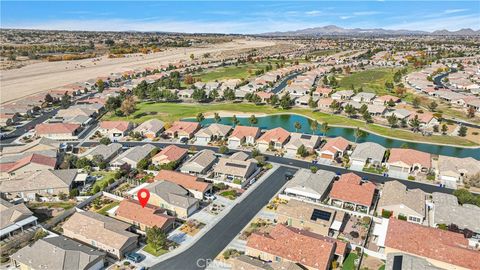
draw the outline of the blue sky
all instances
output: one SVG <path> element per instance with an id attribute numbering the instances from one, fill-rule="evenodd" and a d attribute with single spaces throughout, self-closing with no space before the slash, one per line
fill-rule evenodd
<path id="1" fill-rule="evenodd" d="M 5 1 L 1 0 L 1 28 L 19 28 L 65 30 L 94 30 L 117 31 L 135 30 L 140 31 L 155 31 L 221 33 L 259 33 L 277 31 L 286 31 L 334 24 L 345 28 L 375 28 L 421 30 L 431 31 L 440 29 L 457 30 L 463 28 L 471 28 L 476 30 L 480 29 L 480 1 L 391 1 L 387 0 L 373 1 L 269 1 L 263 2 L 245 1 L 241 2 L 227 1 L 183 1 L 179 2 L 159 1 L 142 2 L 138 1 L 32 1 Z"/>

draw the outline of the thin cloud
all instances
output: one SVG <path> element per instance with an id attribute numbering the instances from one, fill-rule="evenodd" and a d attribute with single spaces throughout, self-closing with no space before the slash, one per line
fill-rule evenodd
<path id="1" fill-rule="evenodd" d="M 464 12 L 469 10 L 467 9 L 450 9 L 446 10 L 442 13 L 446 14 L 450 14 Z"/>
<path id="2" fill-rule="evenodd" d="M 480 23 L 480 17 L 478 17 L 478 14 L 474 14 L 470 15 L 463 15 L 459 16 L 443 17 L 430 19 L 420 20 L 412 22 L 406 22 L 395 24 L 385 27 L 387 29 L 403 29 L 414 30 L 433 31 L 442 29 L 451 30 L 456 30 L 464 28 L 472 28 L 472 26 L 476 26 L 477 30 Z"/>
<path id="3" fill-rule="evenodd" d="M 375 15 L 382 14 L 382 12 L 376 11 L 361 11 L 359 12 L 353 12 L 353 15 L 356 16 L 366 16 Z"/>
<path id="4" fill-rule="evenodd" d="M 312 16 L 316 16 L 321 14 L 321 11 L 317 10 L 313 10 L 305 12 L 306 15 Z"/>

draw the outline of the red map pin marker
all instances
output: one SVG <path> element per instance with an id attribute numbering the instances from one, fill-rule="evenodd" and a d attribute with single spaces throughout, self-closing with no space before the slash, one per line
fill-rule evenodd
<path id="1" fill-rule="evenodd" d="M 150 195 L 149 190 L 145 189 L 141 189 L 137 192 L 137 196 L 140 203 L 142 207 L 143 208 L 147 204 L 150 197 Z"/>

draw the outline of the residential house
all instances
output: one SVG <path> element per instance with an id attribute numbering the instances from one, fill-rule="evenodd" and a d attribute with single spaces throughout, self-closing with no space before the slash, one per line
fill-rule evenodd
<path id="1" fill-rule="evenodd" d="M 332 161 L 342 157 L 346 153 L 351 143 L 342 137 L 336 137 L 334 138 L 328 139 L 326 143 L 317 151 L 319 156 L 319 158 L 328 160 L 332 160 Z"/>
<path id="2" fill-rule="evenodd" d="M 32 227 L 37 225 L 37 219 L 30 210 L 26 207 L 24 203 L 13 204 L 1 198 L 0 199 L 0 239 L 3 240 L 12 236 L 20 233 Z"/>
<path id="3" fill-rule="evenodd" d="M 185 219 L 194 213 L 199 207 L 199 200 L 189 195 L 190 194 L 188 190 L 175 183 L 167 181 L 156 181 L 144 187 L 150 191 L 150 195 L 149 204 L 163 208 L 169 211 L 169 214 L 177 216 L 180 218 Z"/>
<path id="4" fill-rule="evenodd" d="M 91 160 L 96 156 L 97 156 L 101 157 L 103 161 L 108 162 L 110 161 L 121 152 L 123 146 L 119 143 L 111 143 L 108 145 L 100 144 L 94 147 L 89 149 L 85 152 L 80 155 Z"/>
<path id="5" fill-rule="evenodd" d="M 386 148 L 376 143 L 370 142 L 364 142 L 364 143 L 357 144 L 350 157 L 351 163 L 350 169 L 362 171 L 361 170 L 368 164 L 375 166 L 381 166 L 384 156 L 385 156 Z"/>
<path id="6" fill-rule="evenodd" d="M 81 130 L 81 126 L 79 124 L 61 123 L 43 123 L 35 126 L 35 133 L 37 137 L 45 137 L 50 139 L 63 141 L 74 140 L 78 139 L 78 136 Z"/>
<path id="7" fill-rule="evenodd" d="M 329 98 L 320 98 L 317 103 L 318 109 L 325 111 L 330 110 L 331 110 L 331 106 L 334 100 L 335 99 Z"/>
<path id="8" fill-rule="evenodd" d="M 152 163 L 155 165 L 162 165 L 172 163 L 180 163 L 188 154 L 188 150 L 177 146 L 175 145 L 169 145 L 163 149 L 152 158 Z"/>
<path id="9" fill-rule="evenodd" d="M 412 149 L 396 148 L 391 148 L 389 158 L 387 164 L 388 171 L 390 176 L 399 178 L 403 179 L 407 179 L 409 175 L 416 175 L 420 172 L 427 173 L 432 168 L 431 161 L 431 154 Z"/>
<path id="10" fill-rule="evenodd" d="M 200 151 L 193 156 L 179 168 L 182 173 L 186 173 L 194 175 L 205 175 L 212 167 L 215 162 L 216 162 L 217 158 L 214 151 L 207 149 L 203 149 L 205 150 Z"/>
<path id="11" fill-rule="evenodd" d="M 280 197 L 287 199 L 294 198 L 300 200 L 310 201 L 317 202 L 321 202 L 325 199 L 327 194 L 331 187 L 331 185 L 335 176 L 335 173 L 328 171 L 323 170 L 319 170 L 315 173 L 313 173 L 307 169 L 299 169 L 296 173 L 291 180 L 288 181 L 283 192 L 284 196 Z"/>
<path id="12" fill-rule="evenodd" d="M 428 112 L 418 113 L 414 112 L 407 118 L 410 120 L 415 118 L 416 116 L 420 124 L 420 128 L 427 128 L 432 127 L 436 125 L 439 125 L 439 121 L 435 118 L 433 113 Z"/>
<path id="13" fill-rule="evenodd" d="M 1 149 L 0 156 L 3 158 L 11 156 L 19 156 L 23 157 L 34 153 L 44 155 L 42 156 L 56 157 L 58 153 L 61 142 L 47 138 L 43 137 L 33 141 L 29 143 L 16 146 L 5 147 Z"/>
<path id="14" fill-rule="evenodd" d="M 236 149 L 240 147 L 241 145 L 246 144 L 251 145 L 255 144 L 256 139 L 260 136 L 260 129 L 257 127 L 240 126 L 236 126 L 231 135 L 229 136 L 228 141 L 228 148 L 232 149 Z"/>
<path id="15" fill-rule="evenodd" d="M 291 262 L 269 262 L 263 261 L 257 258 L 252 257 L 245 255 L 241 255 L 233 258 L 230 258 L 229 263 L 232 267 L 232 270 L 247 270 L 245 269 L 254 270 L 286 270 L 284 269 L 293 270 L 304 270 L 304 268 L 295 263 Z"/>
<path id="16" fill-rule="evenodd" d="M 383 95 L 374 99 L 373 102 L 374 105 L 382 106 L 387 105 L 390 101 L 390 100 L 396 103 L 400 102 L 401 100 L 400 98 L 395 96 L 389 95 Z"/>
<path id="17" fill-rule="evenodd" d="M 32 153 L 34 154 L 29 154 L 17 160 L 10 162 L 0 163 L 0 178 L 6 178 L 16 176 L 22 176 L 23 174 L 35 172 L 50 169 L 55 169 L 57 161 L 56 157 L 52 157 L 46 156 L 40 154 Z"/>
<path id="18" fill-rule="evenodd" d="M 247 184 L 247 180 L 249 180 L 256 170 L 256 164 L 249 160 L 243 160 L 232 158 L 220 158 L 213 171 L 214 178 L 214 182 L 216 181 L 230 183 L 243 186 L 243 185 Z"/>
<path id="19" fill-rule="evenodd" d="M 134 125 L 130 122 L 126 121 L 101 121 L 100 124 L 98 131 L 104 136 L 108 137 L 111 141 L 115 142 L 120 140 L 124 137 L 128 135 L 129 131 L 132 130 L 133 126 Z"/>
<path id="20" fill-rule="evenodd" d="M 317 99 L 322 98 L 328 98 L 333 91 L 331 88 L 321 87 L 323 86 L 318 86 L 312 94 L 313 97 L 317 97 Z"/>
<path id="21" fill-rule="evenodd" d="M 269 99 L 275 94 L 271 92 L 258 91 L 258 92 L 255 93 L 261 98 L 262 103 L 267 103 L 271 100 Z"/>
<path id="22" fill-rule="evenodd" d="M 133 225 L 143 231 L 145 231 L 149 228 L 156 227 L 164 231 L 164 232 L 168 232 L 174 228 L 175 222 L 175 217 L 169 216 L 166 212 L 166 210 L 156 206 L 147 203 L 144 207 L 137 201 L 130 199 L 125 199 L 120 202 L 118 207 L 115 212 L 115 218 L 123 221 Z"/>
<path id="23" fill-rule="evenodd" d="M 351 98 L 353 99 L 352 100 L 359 103 L 372 103 L 376 95 L 375 93 L 365 92 L 360 92 Z"/>
<path id="24" fill-rule="evenodd" d="M 68 195 L 78 174 L 76 169 L 55 170 L 51 169 L 46 169 L 44 170 L 19 175 L 9 180 L 3 181 L 0 182 L 1 193 L 7 198 L 12 199 L 21 198 L 26 201 L 31 201 L 36 200 L 38 196 L 49 198 L 56 196 L 62 193 Z"/>
<path id="25" fill-rule="evenodd" d="M 440 155 L 438 159 L 437 166 L 436 175 L 438 180 L 440 180 L 442 184 L 449 188 L 456 189 L 458 184 L 463 184 L 464 180 L 466 180 L 475 175 L 480 174 L 480 162 L 475 159 L 470 157 L 464 158 L 460 158 Z"/>
<path id="26" fill-rule="evenodd" d="M 408 117 L 413 113 L 408 110 L 404 109 L 395 109 L 395 110 L 385 113 L 385 117 L 389 117 L 393 115 L 399 120 L 408 119 Z"/>
<path id="27" fill-rule="evenodd" d="M 370 115 L 375 116 L 379 116 L 383 115 L 387 111 L 386 107 L 382 105 L 368 104 L 367 107 L 367 111 L 368 111 Z"/>
<path id="28" fill-rule="evenodd" d="M 331 98 L 334 100 L 350 100 L 354 95 L 354 91 L 352 90 L 340 90 L 342 91 L 337 91 L 331 95 Z"/>
<path id="29" fill-rule="evenodd" d="M 212 188 L 211 184 L 200 180 L 198 177 L 183 173 L 174 171 L 166 170 L 161 170 L 155 177 L 155 181 L 166 181 L 174 183 L 186 189 L 196 198 L 200 200 L 204 198 L 205 193 L 211 192 Z"/>
<path id="30" fill-rule="evenodd" d="M 297 154 L 298 149 L 303 145 L 309 153 L 313 153 L 315 149 L 319 146 L 321 141 L 320 137 L 316 135 L 312 135 L 301 133 L 290 133 L 290 139 L 286 145 L 284 147 L 285 151 L 285 155 L 289 157 L 295 157 Z"/>
<path id="31" fill-rule="evenodd" d="M 133 131 L 136 132 L 140 133 L 143 137 L 150 139 L 152 139 L 159 136 L 164 130 L 164 122 L 161 121 L 157 119 L 151 119 L 144 122 L 135 128 Z"/>
<path id="32" fill-rule="evenodd" d="M 297 98 L 296 98 L 294 102 L 296 106 L 301 107 L 307 108 L 310 107 L 310 101 L 317 102 L 318 98 L 310 96 L 308 93 L 304 95 Z"/>
<path id="33" fill-rule="evenodd" d="M 289 200 L 288 202 L 279 204 L 276 210 L 277 216 L 277 223 L 279 223 L 299 229 L 303 230 L 307 230 L 313 233 L 325 236 L 332 236 L 342 230 L 343 230 L 348 216 L 343 211 L 339 211 L 321 206 L 296 200 Z"/>
<path id="34" fill-rule="evenodd" d="M 422 224 L 426 216 L 426 196 L 425 192 L 419 189 L 409 189 L 403 184 L 397 181 L 389 181 L 384 184 L 377 207 L 377 212 L 379 216 L 387 216 L 389 214 L 397 218 L 402 218 L 410 222 Z"/>
<path id="35" fill-rule="evenodd" d="M 464 235 L 446 230 L 437 229 L 396 219 L 389 219 L 388 226 L 385 242 L 385 249 L 384 253 L 388 256 L 391 253 L 405 253 L 416 256 L 426 260 L 430 263 L 437 267 L 445 269 L 458 269 L 456 270 L 478 269 L 478 263 L 480 260 L 480 253 L 470 248 L 467 240 Z"/>
<path id="36" fill-rule="evenodd" d="M 433 223 L 431 226 L 445 225 L 449 226 L 449 225 L 453 224 L 457 225 L 459 229 L 467 229 L 476 233 L 480 233 L 480 223 L 478 219 L 480 215 L 480 207 L 470 204 L 466 204 L 460 205 L 456 196 L 451 194 L 436 192 L 432 192 L 433 212 Z"/>
<path id="37" fill-rule="evenodd" d="M 361 177 L 353 173 L 347 173 L 340 176 L 339 180 L 334 182 L 331 191 L 329 195 L 329 201 L 332 205 L 354 211 L 369 213 L 371 207 L 373 203 L 374 196 L 376 187 L 373 183 L 366 181 L 362 181 Z"/>
<path id="38" fill-rule="evenodd" d="M 262 152 L 266 151 L 270 149 L 275 150 L 282 150 L 284 145 L 286 144 L 290 137 L 290 132 L 289 132 L 284 129 L 280 127 L 272 129 L 266 131 L 257 141 L 257 148 Z"/>
<path id="39" fill-rule="evenodd" d="M 206 145 L 212 141 L 216 141 L 226 139 L 232 128 L 230 125 L 224 125 L 215 123 L 210 125 L 209 126 L 199 130 L 194 136 L 195 136 L 195 143 L 201 145 Z"/>
<path id="40" fill-rule="evenodd" d="M 279 224 L 266 233 L 261 233 L 255 232 L 250 235 L 247 240 L 245 254 L 252 257 L 256 257 L 264 261 L 280 262 L 285 261 L 300 264 L 303 268 L 311 270 L 315 269 L 322 270 L 330 269 L 332 263 L 336 256 L 341 264 L 346 252 L 346 243 L 324 236 L 319 235 L 305 230 L 301 230 L 291 227 L 289 227 Z"/>
<path id="41" fill-rule="evenodd" d="M 386 257 L 385 270 L 397 270 L 395 269 L 410 270 L 424 269 L 433 270 L 447 270 L 443 268 L 436 267 L 425 259 L 405 253 L 400 252 L 398 253 L 389 253 Z"/>
<path id="42" fill-rule="evenodd" d="M 14 253 L 11 257 L 14 265 L 20 269 L 44 269 L 67 270 L 75 269 L 96 270 L 103 269 L 105 264 L 105 253 L 92 248 L 88 246 L 62 236 L 54 236 L 40 239 L 32 244 L 26 246 Z"/>
<path id="43" fill-rule="evenodd" d="M 20 121 L 20 115 L 16 113 L 12 114 L 8 114 L 0 113 L 0 127 L 5 127 L 13 125 Z"/>
<path id="44" fill-rule="evenodd" d="M 138 235 L 135 234 L 129 231 L 131 225 L 127 223 L 96 213 L 88 211 L 83 212 L 76 212 L 66 221 L 62 224 L 63 234 L 66 236 L 90 245 L 107 252 L 111 255 L 119 259 L 123 258 L 125 253 L 129 252 L 136 248 L 138 244 Z"/>
<path id="45" fill-rule="evenodd" d="M 193 136 L 198 129 L 200 129 L 200 124 L 196 122 L 175 121 L 170 128 L 169 128 L 163 133 L 165 134 L 171 138 L 189 138 L 187 139 L 193 138 Z"/>
<path id="46" fill-rule="evenodd" d="M 131 148 L 122 153 L 115 158 L 114 158 L 110 164 L 113 167 L 120 167 L 126 164 L 127 164 L 133 168 L 137 168 L 137 163 L 141 161 L 143 159 L 148 157 L 152 151 L 156 149 L 156 147 L 150 144 L 144 144 L 146 145 L 136 146 Z"/>

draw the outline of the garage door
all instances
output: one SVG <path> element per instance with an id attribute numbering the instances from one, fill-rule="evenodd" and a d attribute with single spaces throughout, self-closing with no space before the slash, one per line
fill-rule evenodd
<path id="1" fill-rule="evenodd" d="M 231 149 L 235 149 L 239 148 L 240 144 L 239 141 L 229 141 L 228 144 L 228 148 Z"/>
<path id="2" fill-rule="evenodd" d="M 364 162 L 353 160 L 351 165 L 350 168 L 352 170 L 358 171 L 362 171 L 365 164 Z"/>
<path id="3" fill-rule="evenodd" d="M 408 179 L 409 173 L 407 172 L 402 172 L 402 168 L 397 166 L 390 166 L 388 172 L 389 177 L 391 177 L 401 179 Z"/>

